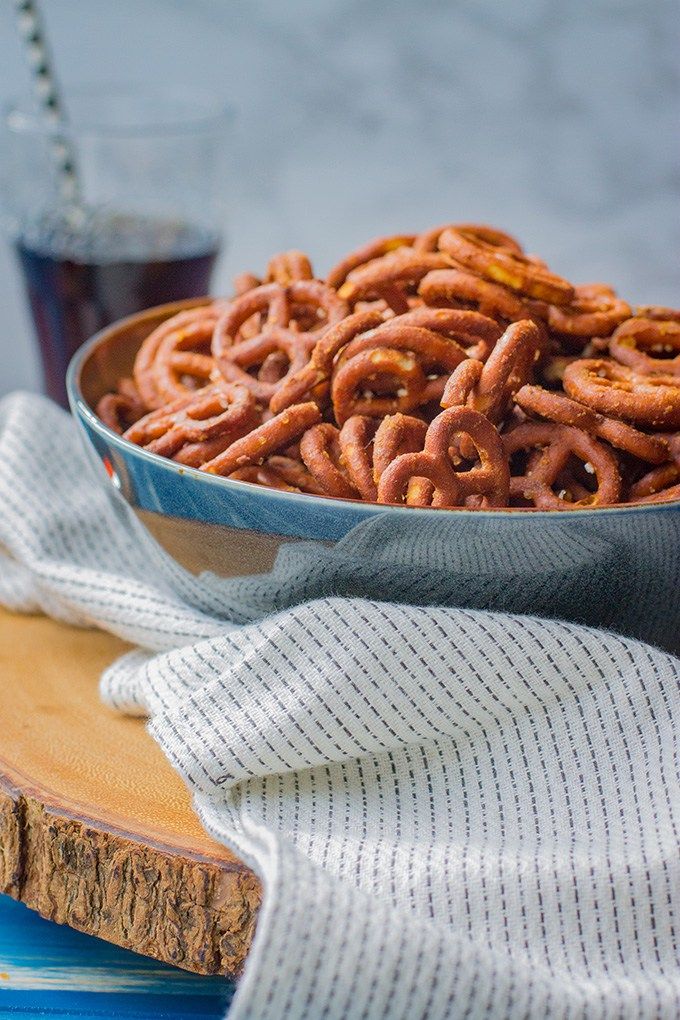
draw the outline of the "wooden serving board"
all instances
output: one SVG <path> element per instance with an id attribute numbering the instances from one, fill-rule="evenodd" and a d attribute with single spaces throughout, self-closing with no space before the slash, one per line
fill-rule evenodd
<path id="1" fill-rule="evenodd" d="M 187 789 L 145 729 L 144 721 L 119 715 L 103 705 L 98 696 L 98 675 L 127 645 L 107 634 L 64 626 L 45 618 L 12 614 L 0 609 L 0 889 L 52 920 L 197 973 L 235 976 L 240 971 L 252 938 L 260 897 L 260 883 L 247 867 L 205 833 L 191 807 Z"/>

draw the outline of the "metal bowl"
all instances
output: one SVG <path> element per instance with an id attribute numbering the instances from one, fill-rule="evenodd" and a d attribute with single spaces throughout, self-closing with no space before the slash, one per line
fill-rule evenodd
<path id="1" fill-rule="evenodd" d="M 386 506 L 285 492 L 213 476 L 149 453 L 112 432 L 93 413 L 99 397 L 114 387 L 120 376 L 129 375 L 140 344 L 154 327 L 179 311 L 205 302 L 200 300 L 159 306 L 121 321 L 95 335 L 72 359 L 67 382 L 71 407 L 104 484 L 126 500 L 162 547 L 192 572 L 211 571 L 223 577 L 253 576 L 259 591 L 270 592 L 272 610 L 293 597 L 299 600 L 325 595 L 348 595 L 426 605 L 451 605 L 552 616 L 610 628 L 680 652 L 680 501 L 662 504 L 544 512 L 533 510 L 439 510 Z"/>

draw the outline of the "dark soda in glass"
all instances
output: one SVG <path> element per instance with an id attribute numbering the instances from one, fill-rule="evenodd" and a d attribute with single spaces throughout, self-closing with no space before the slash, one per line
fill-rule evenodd
<path id="1" fill-rule="evenodd" d="M 120 318 L 165 302 L 203 296 L 209 292 L 210 278 L 219 248 L 219 236 L 204 229 L 182 223 L 133 216 L 90 214 L 84 222 L 75 225 L 60 218 L 45 218 L 23 233 L 14 243 L 23 274 L 41 353 L 45 393 L 66 407 L 65 373 L 70 359 L 80 346 L 96 332 Z"/>

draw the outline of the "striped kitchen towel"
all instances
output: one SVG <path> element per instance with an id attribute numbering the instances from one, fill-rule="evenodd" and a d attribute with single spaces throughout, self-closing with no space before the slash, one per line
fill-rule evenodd
<path id="1" fill-rule="evenodd" d="M 680 1013 L 680 967 L 677 926 L 680 909 L 680 792 L 676 718 L 680 715 L 679 660 L 642 643 L 571 624 L 463 609 L 413 607 L 350 598 L 300 597 L 300 580 L 316 558 L 312 542 L 284 549 L 271 576 L 224 581 L 187 575 L 153 544 L 124 505 L 95 480 L 69 417 L 41 399 L 18 394 L 0 402 L 0 601 L 20 611 L 42 611 L 80 626 L 101 626 L 138 644 L 102 677 L 102 697 L 121 711 L 149 715 L 151 732 L 188 784 L 205 827 L 249 863 L 263 879 L 264 898 L 253 946 L 229 1016 L 243 1020 L 294 1018 L 677 1017 Z M 333 552 L 324 552 L 325 569 L 332 571 Z"/>

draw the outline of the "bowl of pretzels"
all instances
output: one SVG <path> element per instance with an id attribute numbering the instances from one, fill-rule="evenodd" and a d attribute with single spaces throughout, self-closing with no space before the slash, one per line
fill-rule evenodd
<path id="1" fill-rule="evenodd" d="M 571 284 L 502 230 L 478 224 L 451 224 L 423 232 L 378 238 L 346 256 L 322 278 L 301 251 L 274 256 L 261 277 L 245 272 L 234 281 L 234 295 L 153 308 L 103 330 L 78 352 L 69 371 L 69 399 L 95 461 L 167 551 L 188 568 L 234 578 L 258 578 L 259 588 L 337 594 L 537 612 L 605 625 L 672 647 L 680 630 L 680 311 L 653 306 L 632 307 L 605 283 Z"/>

